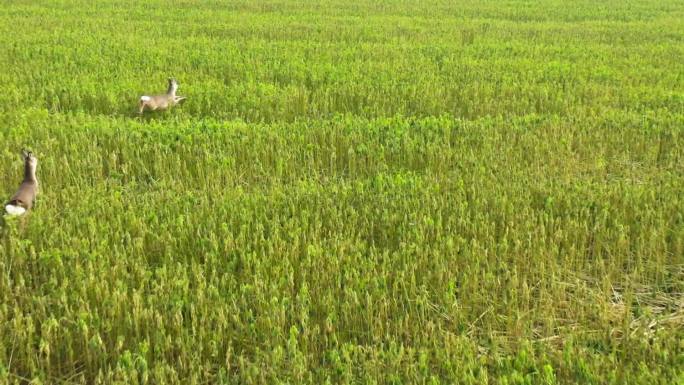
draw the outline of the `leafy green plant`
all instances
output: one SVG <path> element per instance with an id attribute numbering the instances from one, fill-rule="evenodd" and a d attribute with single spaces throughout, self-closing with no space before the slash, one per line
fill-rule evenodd
<path id="1" fill-rule="evenodd" d="M 677 2 L 536 2 L 300 2 L 296 1 L 152 2 L 11 2 L 0 10 L 0 117 L 0 177 L 4 196 L 9 196 L 21 177 L 20 148 L 30 147 L 38 157 L 41 191 L 35 210 L 24 217 L 0 221 L 0 384 L 374 383 L 379 384 L 669 384 L 681 382 L 683 368 L 684 216 L 684 123 L 681 68 L 682 5 Z M 188 102 L 170 111 L 137 116 L 135 105 L 140 94 L 163 87 L 168 76 L 176 77 Z"/>

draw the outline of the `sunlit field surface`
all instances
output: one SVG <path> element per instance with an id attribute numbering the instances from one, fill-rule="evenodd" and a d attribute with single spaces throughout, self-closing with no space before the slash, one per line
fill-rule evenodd
<path id="1" fill-rule="evenodd" d="M 0 197 L 4 204 L 20 183 L 23 170 L 19 152 L 24 146 L 37 154 L 41 192 L 33 212 L 22 218 L 0 219 L 0 384 L 649 384 L 684 384 L 684 4 L 680 1 L 340 1 L 9 1 L 0 6 Z M 173 75 L 187 101 L 170 111 L 136 114 L 139 95 L 162 92 Z"/>

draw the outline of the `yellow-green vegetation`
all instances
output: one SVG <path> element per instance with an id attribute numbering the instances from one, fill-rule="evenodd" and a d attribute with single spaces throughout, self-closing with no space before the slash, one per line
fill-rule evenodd
<path id="1" fill-rule="evenodd" d="M 24 218 L 4 218 L 0 232 L 0 384 L 680 384 L 684 383 L 684 4 L 680 1 L 348 1 L 12 1 L 0 7 L 0 174 L 2 199 L 8 198 L 21 181 L 20 148 L 28 147 L 38 155 L 41 194 L 33 211 Z M 186 103 L 169 111 L 136 116 L 139 95 L 163 91 L 170 76 L 177 78 Z"/>

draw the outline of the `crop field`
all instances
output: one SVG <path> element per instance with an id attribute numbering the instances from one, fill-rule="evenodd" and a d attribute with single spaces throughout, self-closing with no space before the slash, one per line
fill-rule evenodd
<path id="1" fill-rule="evenodd" d="M 341 0 L 141 1 L 6 1 L 0 9 L 0 195 L 6 203 L 23 179 L 22 147 L 37 155 L 40 196 L 28 215 L 0 219 L 0 384 L 510 384 L 684 384 L 684 3 L 678 0 L 536 1 Z M 165 92 L 168 77 L 176 77 L 184 103 L 168 110 L 137 114 L 139 96 Z"/>

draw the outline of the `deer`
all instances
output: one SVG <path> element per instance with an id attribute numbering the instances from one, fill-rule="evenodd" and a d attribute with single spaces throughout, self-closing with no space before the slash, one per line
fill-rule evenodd
<path id="1" fill-rule="evenodd" d="M 22 215 L 32 208 L 38 193 L 38 181 L 36 177 L 36 171 L 38 160 L 33 154 L 33 153 L 24 149 L 22 152 L 22 158 L 24 162 L 24 178 L 18 190 L 7 203 L 5 206 L 6 213 L 11 216 L 17 216 Z"/>
<path id="2" fill-rule="evenodd" d="M 143 113 L 146 108 L 152 111 L 159 110 L 164 110 L 177 104 L 187 98 L 175 95 L 179 85 L 179 83 L 174 78 L 168 78 L 168 88 L 167 93 L 148 96 L 146 95 L 141 96 L 139 100 L 139 114 Z"/>

